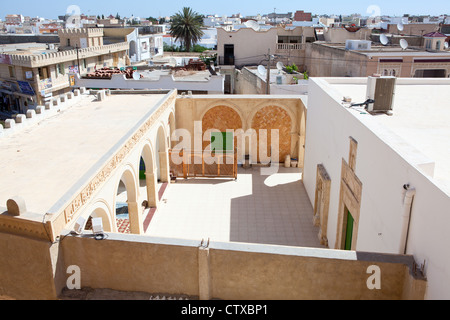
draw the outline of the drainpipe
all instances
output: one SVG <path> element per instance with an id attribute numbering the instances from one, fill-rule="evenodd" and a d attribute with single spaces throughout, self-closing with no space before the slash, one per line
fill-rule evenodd
<path id="1" fill-rule="evenodd" d="M 407 244 L 409 231 L 412 206 L 413 200 L 416 193 L 416 189 L 412 187 L 408 184 L 403 186 L 404 190 L 403 210 L 402 217 L 402 226 L 400 243 L 399 254 L 406 254 Z"/>

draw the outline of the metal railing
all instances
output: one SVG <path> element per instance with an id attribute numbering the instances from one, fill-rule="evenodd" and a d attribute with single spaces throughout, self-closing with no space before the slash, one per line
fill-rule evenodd
<path id="1" fill-rule="evenodd" d="M 277 50 L 301 50 L 303 47 L 301 43 L 278 43 L 277 46 Z"/>

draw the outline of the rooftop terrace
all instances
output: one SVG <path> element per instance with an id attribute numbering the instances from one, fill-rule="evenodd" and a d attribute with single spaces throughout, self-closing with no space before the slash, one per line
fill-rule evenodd
<path id="1" fill-rule="evenodd" d="M 435 163 L 434 170 L 428 166 L 427 174 L 432 177 L 450 195 L 450 150 L 448 140 L 450 136 L 450 110 L 449 106 L 450 96 L 450 79 L 397 79 L 397 83 L 394 103 L 393 116 L 381 115 L 371 117 L 377 123 L 388 129 L 387 135 L 394 149 L 408 157 L 412 162 L 416 161 L 424 164 L 428 162 Z M 366 101 L 367 79 L 338 79 L 330 78 L 329 81 L 342 97 L 347 96 L 352 98 L 352 102 L 357 103 Z"/>

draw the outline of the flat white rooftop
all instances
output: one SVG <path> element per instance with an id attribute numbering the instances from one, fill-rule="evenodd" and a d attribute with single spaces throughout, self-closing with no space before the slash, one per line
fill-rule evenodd
<path id="1" fill-rule="evenodd" d="M 428 158 L 435 162 L 434 179 L 446 193 L 450 195 L 450 79 L 399 79 L 397 81 L 394 105 L 393 116 L 382 115 L 370 116 L 397 135 Z M 340 80 L 331 78 L 326 80 L 343 96 L 351 97 L 353 103 L 361 103 L 367 100 L 366 95 L 366 80 L 360 79 L 354 79 Z"/>
<path id="2" fill-rule="evenodd" d="M 133 94 L 131 95 L 112 95 L 102 102 L 94 101 L 94 96 L 83 96 L 82 100 L 54 116 L 44 120 L 6 138 L 0 138 L 0 148 L 1 152 L 0 163 L 1 172 L 0 183 L 0 207 L 6 207 L 7 200 L 15 196 L 22 196 L 29 212 L 23 218 L 38 218 L 47 213 L 64 197 L 73 193 L 75 188 L 82 182 L 84 177 L 93 173 L 106 161 L 123 141 L 138 125 L 167 95 L 161 94 Z"/>

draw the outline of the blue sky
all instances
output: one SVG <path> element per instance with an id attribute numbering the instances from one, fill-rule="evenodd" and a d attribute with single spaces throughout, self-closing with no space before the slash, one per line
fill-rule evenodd
<path id="1" fill-rule="evenodd" d="M 215 1 L 199 0 L 182 1 L 178 0 L 163 1 L 137 0 L 126 1 L 120 0 L 72 0 L 68 1 L 26 0 L 19 0 L 15 1 L 2 1 L 0 12 L 0 18 L 4 19 L 7 14 L 18 13 L 32 17 L 37 16 L 49 18 L 55 18 L 59 15 L 64 15 L 70 5 L 77 5 L 83 13 L 91 15 L 111 14 L 115 15 L 118 11 L 121 16 L 129 16 L 133 15 L 142 17 L 155 16 L 168 16 L 174 14 L 184 6 L 192 7 L 196 11 L 203 14 L 209 14 L 230 15 L 234 13 L 239 13 L 246 15 L 266 14 L 275 11 L 279 13 L 292 12 L 302 10 L 316 14 L 342 14 L 359 13 L 363 15 L 371 15 L 366 12 L 370 6 L 375 5 L 379 7 L 382 15 L 394 15 L 399 16 L 405 13 L 416 14 L 429 14 L 433 15 L 450 14 L 450 5 L 448 0 L 435 0 L 431 3 L 415 0 L 404 1 L 382 0 L 332 1 L 328 0 L 316 1 L 282 0 L 238 0 Z"/>

